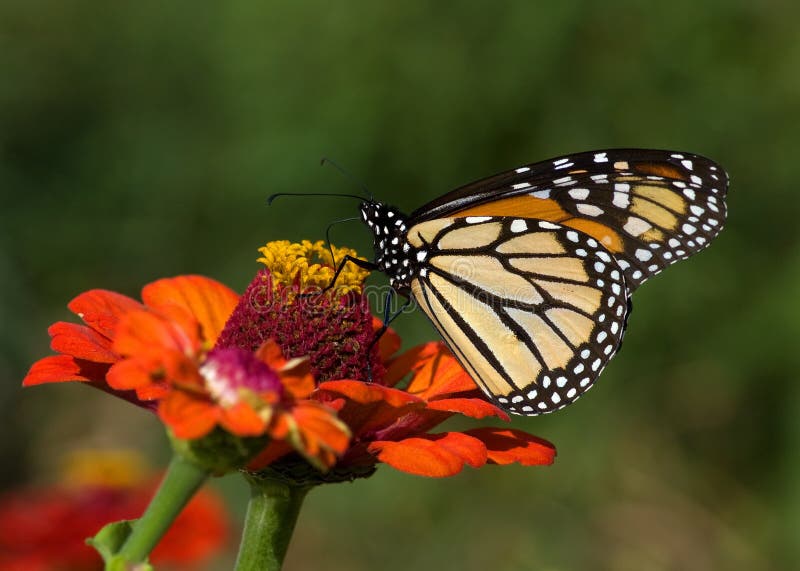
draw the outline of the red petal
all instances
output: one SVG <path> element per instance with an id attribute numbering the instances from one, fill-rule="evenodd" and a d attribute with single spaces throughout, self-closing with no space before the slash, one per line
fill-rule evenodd
<path id="1" fill-rule="evenodd" d="M 427 410 L 436 410 L 457 413 L 473 418 L 480 419 L 488 417 L 496 417 L 506 421 L 510 420 L 508 414 L 500 408 L 481 398 L 452 398 L 430 401 L 427 405 Z"/>
<path id="2" fill-rule="evenodd" d="M 68 304 L 69 309 L 80 317 L 88 326 L 109 338 L 113 338 L 116 327 L 120 317 L 129 311 L 145 309 L 143 305 L 131 298 L 118 293 L 99 289 L 95 289 L 80 294 Z"/>
<path id="3" fill-rule="evenodd" d="M 48 327 L 48 332 L 51 337 L 51 348 L 56 352 L 69 355 L 77 358 L 100 363 L 113 363 L 121 358 L 111 348 L 111 341 L 89 327 L 65 322 L 58 322 Z"/>
<path id="4" fill-rule="evenodd" d="M 516 463 L 528 466 L 533 465 L 549 465 L 553 463 L 556 453 L 554 445 L 547 441 L 519 430 L 489 427 L 463 431 L 464 433 L 475 437 L 485 443 L 490 463 L 502 465 Z"/>
<path id="5" fill-rule="evenodd" d="M 369 452 L 377 455 L 378 459 L 399 470 L 418 475 L 433 477 L 445 477 L 455 475 L 461 471 L 465 463 L 477 468 L 485 464 L 487 459 L 486 448 L 480 440 L 461 433 L 452 432 L 439 435 L 430 435 L 408 438 L 398 442 L 384 441 L 374 441 L 368 447 Z"/>
<path id="6" fill-rule="evenodd" d="M 102 364 L 75 359 L 67 355 L 59 355 L 46 357 L 34 363 L 22 383 L 25 387 L 48 383 L 70 381 L 92 381 L 103 382 L 110 366 Z"/>
<path id="7" fill-rule="evenodd" d="M 239 296 L 229 288 L 221 283 L 206 277 L 194 275 L 162 279 L 147 285 L 142 292 L 142 299 L 146 305 L 153 308 L 162 309 L 166 306 L 174 305 L 184 308 L 201 324 L 204 339 L 213 344 L 216 340 L 239 300 Z"/>

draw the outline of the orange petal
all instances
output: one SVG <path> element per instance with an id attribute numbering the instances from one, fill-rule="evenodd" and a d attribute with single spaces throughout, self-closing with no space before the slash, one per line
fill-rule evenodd
<path id="1" fill-rule="evenodd" d="M 32 386 L 47 383 L 70 381 L 93 381 L 102 382 L 105 378 L 108 371 L 108 365 L 74 359 L 72 356 L 64 355 L 46 357 L 34 363 L 22 382 L 22 386 Z"/>
<path id="2" fill-rule="evenodd" d="M 265 431 L 267 426 L 264 421 L 248 403 L 240 402 L 229 408 L 222 408 L 220 411 L 220 423 L 224 429 L 232 434 L 243 437 L 254 436 L 261 436 Z"/>
<path id="3" fill-rule="evenodd" d="M 404 391 L 372 383 L 352 380 L 337 380 L 320 383 L 318 390 L 342 395 L 355 402 L 362 404 L 384 402 L 394 407 L 398 407 L 414 403 L 423 403 L 421 399 Z"/>
<path id="4" fill-rule="evenodd" d="M 321 382 L 315 397 L 323 402 L 332 404 L 343 397 L 347 399 L 344 405 L 339 411 L 339 417 L 345 421 L 355 435 L 370 433 L 392 425 L 400 418 L 415 411 L 421 411 L 424 407 L 424 401 L 403 391 L 375 384 L 358 381 L 345 380 Z"/>
<path id="5" fill-rule="evenodd" d="M 413 347 L 387 362 L 386 366 L 387 370 L 384 376 L 383 382 L 388 386 L 392 386 L 401 380 L 412 371 L 422 366 L 423 362 L 435 354 L 439 346 L 439 342 L 431 342 Z"/>
<path id="6" fill-rule="evenodd" d="M 482 398 L 477 397 L 475 398 L 455 398 L 441 399 L 428 402 L 426 409 L 458 413 L 473 418 L 480 419 L 488 417 L 496 417 L 506 421 L 510 420 L 508 414 L 503 410 Z"/>
<path id="7" fill-rule="evenodd" d="M 89 326 L 108 338 L 112 338 L 120 317 L 129 311 L 145 309 L 143 305 L 131 298 L 118 293 L 99 289 L 95 289 L 83 293 L 74 298 L 68 305 L 69 309 L 83 320 Z"/>
<path id="8" fill-rule="evenodd" d="M 199 348 L 199 340 L 197 336 L 197 331 L 186 330 L 182 325 L 148 311 L 135 311 L 127 314 L 120 320 L 112 348 L 122 355 L 134 355 L 149 352 L 159 348 L 178 351 L 185 354 L 194 354 Z"/>
<path id="9" fill-rule="evenodd" d="M 281 381 L 286 390 L 296 399 L 303 399 L 307 398 L 313 393 L 316 388 L 316 383 L 313 375 L 309 372 L 308 374 L 300 375 L 281 373 L 280 376 Z"/>
<path id="10" fill-rule="evenodd" d="M 447 432 L 447 433 L 432 435 L 426 435 L 426 437 L 440 446 L 456 454 L 467 464 L 474 468 L 478 468 L 486 464 L 488 458 L 485 444 L 478 439 L 466 434 L 459 432 Z"/>
<path id="11" fill-rule="evenodd" d="M 426 438 L 412 437 L 398 442 L 386 441 L 375 441 L 369 444 L 368 451 L 376 456 L 381 461 L 399 470 L 412 474 L 430 477 L 446 477 L 455 475 L 461 471 L 465 462 L 459 453 Z"/>
<path id="12" fill-rule="evenodd" d="M 350 440 L 350 434 L 346 426 L 339 420 L 334 411 L 321 404 L 314 401 L 299 401 L 291 410 L 291 414 L 295 421 L 299 432 L 312 450 L 326 449 L 340 456 L 347 450 Z"/>
<path id="13" fill-rule="evenodd" d="M 306 358 L 287 360 L 283 355 L 279 346 L 273 339 L 269 339 L 256 351 L 256 357 L 278 372 L 283 385 L 295 399 L 307 398 L 317 387 L 312 373 L 310 360 Z"/>
<path id="14" fill-rule="evenodd" d="M 407 390 L 413 394 L 417 394 L 426 400 L 430 400 L 436 397 L 471 391 L 477 388 L 476 384 L 442 343 L 436 342 L 435 350 L 426 357 L 412 379 Z"/>
<path id="15" fill-rule="evenodd" d="M 533 465 L 549 465 L 553 463 L 556 453 L 554 445 L 547 441 L 519 430 L 489 427 L 463 431 L 464 433 L 473 436 L 485 443 L 490 463 L 502 465 L 516 463 L 528 466 Z"/>
<path id="16" fill-rule="evenodd" d="M 169 426 L 176 437 L 183 439 L 195 439 L 206 435 L 216 426 L 219 411 L 214 404 L 204 399 L 198 398 L 180 391 L 172 391 L 159 403 L 158 414 L 162 421 Z"/>
<path id="17" fill-rule="evenodd" d="M 283 440 L 272 440 L 262 452 L 261 452 L 248 464 L 247 469 L 251 471 L 259 471 L 278 459 L 294 451 L 293 447 Z"/>
<path id="18" fill-rule="evenodd" d="M 129 358 L 121 361 L 115 364 L 109 369 L 106 379 L 109 386 L 116 390 L 134 390 L 154 384 L 151 374 L 153 367 L 151 363 L 142 359 Z"/>
<path id="19" fill-rule="evenodd" d="M 239 296 L 231 289 L 217 281 L 199 275 L 187 275 L 173 278 L 165 278 L 149 284 L 143 288 L 142 299 L 147 306 L 158 309 L 171 305 L 182 307 L 188 311 L 201 325 L 203 332 L 203 338 L 211 344 L 215 342 L 225 324 L 239 300 Z"/>
<path id="20" fill-rule="evenodd" d="M 288 361 L 283 355 L 281 348 L 274 339 L 269 339 L 263 343 L 256 352 L 256 357 L 276 371 L 282 370 L 287 365 Z"/>
<path id="21" fill-rule="evenodd" d="M 89 327 L 65 322 L 56 322 L 48 328 L 48 332 L 51 337 L 51 347 L 54 351 L 77 358 L 100 363 L 112 363 L 120 359 L 120 356 L 113 352 L 110 340 Z"/>

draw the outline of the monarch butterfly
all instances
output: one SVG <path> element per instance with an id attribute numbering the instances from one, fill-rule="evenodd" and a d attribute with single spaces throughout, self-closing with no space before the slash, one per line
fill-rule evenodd
<path id="1" fill-rule="evenodd" d="M 664 268 L 707 247 L 724 226 L 728 177 L 722 168 L 707 158 L 685 152 L 633 149 L 614 149 L 579 153 L 525 165 L 455 189 L 406 215 L 386 204 L 370 199 L 360 203 L 361 217 L 374 234 L 375 261 L 366 265 L 386 274 L 394 290 L 416 301 L 433 323 L 453 353 L 483 391 L 502 408 L 514 414 L 534 415 L 552 412 L 572 403 L 590 388 L 619 347 L 624 335 L 632 291 Z"/>

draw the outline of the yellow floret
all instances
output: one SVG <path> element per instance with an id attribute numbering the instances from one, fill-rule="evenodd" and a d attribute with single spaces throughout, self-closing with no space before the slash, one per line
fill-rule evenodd
<path id="1" fill-rule="evenodd" d="M 301 289 L 312 287 L 324 288 L 330 285 L 334 275 L 336 266 L 348 255 L 363 260 L 353 249 L 333 246 L 335 261 L 331 259 L 331 254 L 325 242 L 321 240 L 313 242 L 305 240 L 298 244 L 284 240 L 270 242 L 258 250 L 263 256 L 256 261 L 263 263 L 271 272 L 274 288 L 280 285 L 291 286 L 297 278 Z M 355 291 L 360 293 L 364 282 L 370 272 L 349 262 L 338 276 L 334 289 L 337 294 L 344 294 Z"/>
<path id="2" fill-rule="evenodd" d="M 99 486 L 104 486 L 116 488 L 129 488 L 141 484 L 145 479 L 149 470 L 146 462 L 143 456 L 137 452 L 128 450 L 77 450 L 72 452 L 63 459 L 62 471 L 63 475 L 62 479 L 67 485 L 76 487 Z"/>

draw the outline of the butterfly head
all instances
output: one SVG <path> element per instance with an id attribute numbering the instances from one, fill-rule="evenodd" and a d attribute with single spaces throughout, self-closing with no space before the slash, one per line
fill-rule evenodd
<path id="1" fill-rule="evenodd" d="M 382 203 L 369 201 L 362 203 L 360 209 L 362 218 L 372 232 L 374 239 L 375 261 L 380 271 L 386 273 L 392 285 L 398 288 L 406 287 L 411 271 L 408 252 L 410 248 L 406 239 L 407 228 L 407 219 L 405 215 L 393 207 Z"/>

